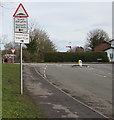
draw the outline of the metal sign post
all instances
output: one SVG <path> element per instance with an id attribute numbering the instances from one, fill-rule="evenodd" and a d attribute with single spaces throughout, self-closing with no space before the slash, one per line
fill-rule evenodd
<path id="1" fill-rule="evenodd" d="M 14 34 L 15 43 L 20 43 L 20 92 L 22 96 L 24 91 L 23 90 L 23 76 L 22 72 L 23 74 L 22 70 L 23 72 L 22 59 L 22 44 L 27 43 L 25 44 L 29 44 L 29 40 L 28 27 L 28 21 L 27 17 L 29 17 L 23 5 L 21 4 L 20 4 L 15 12 L 13 16 L 14 18 L 14 28 L 15 36 Z"/>
<path id="2" fill-rule="evenodd" d="M 20 73 L 21 83 L 21 87 L 20 85 L 21 89 L 21 96 L 23 93 L 23 79 L 22 75 L 23 77 L 22 70 L 22 43 L 20 43 Z"/>
<path id="3" fill-rule="evenodd" d="M 14 64 L 14 57 L 13 55 L 12 63 Z"/>

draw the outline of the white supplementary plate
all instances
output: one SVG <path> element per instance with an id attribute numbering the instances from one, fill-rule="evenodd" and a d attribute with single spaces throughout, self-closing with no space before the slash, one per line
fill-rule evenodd
<path id="1" fill-rule="evenodd" d="M 17 33 L 27 33 L 28 31 L 28 22 L 27 18 L 23 17 L 15 17 L 14 20 L 14 32 Z"/>
<path id="2" fill-rule="evenodd" d="M 25 44 L 29 43 L 29 34 L 25 33 L 15 33 L 15 43 L 27 43 Z"/>

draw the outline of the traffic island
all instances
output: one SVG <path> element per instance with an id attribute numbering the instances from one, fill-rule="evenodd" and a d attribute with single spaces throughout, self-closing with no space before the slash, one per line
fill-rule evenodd
<path id="1" fill-rule="evenodd" d="M 81 66 L 78 64 L 74 65 L 71 66 L 73 67 L 81 67 L 79 68 L 84 67 L 89 67 L 89 66 L 84 64 Z"/>

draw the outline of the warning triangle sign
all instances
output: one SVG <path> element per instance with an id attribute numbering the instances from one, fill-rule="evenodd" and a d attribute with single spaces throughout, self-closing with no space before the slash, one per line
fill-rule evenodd
<path id="1" fill-rule="evenodd" d="M 18 7 L 13 16 L 14 17 L 29 17 L 29 16 L 24 7 L 21 3 L 20 3 Z"/>

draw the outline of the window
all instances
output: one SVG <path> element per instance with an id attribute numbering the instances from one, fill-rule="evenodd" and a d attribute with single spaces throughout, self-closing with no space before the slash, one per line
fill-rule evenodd
<path id="1" fill-rule="evenodd" d="M 112 46 L 110 47 L 114 47 L 114 43 L 110 45 Z"/>
<path id="2" fill-rule="evenodd" d="M 110 57 L 112 60 L 113 57 L 113 53 L 110 53 Z"/>

